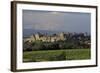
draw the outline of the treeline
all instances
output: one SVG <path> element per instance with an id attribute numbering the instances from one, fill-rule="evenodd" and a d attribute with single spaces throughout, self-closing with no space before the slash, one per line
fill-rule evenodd
<path id="1" fill-rule="evenodd" d="M 75 39 L 73 40 L 60 41 L 50 42 L 45 42 L 39 41 L 31 42 L 25 41 L 27 42 L 23 42 L 23 47 L 24 49 L 22 50 L 27 51 L 31 51 L 44 50 L 57 50 L 70 49 L 78 49 L 85 48 L 83 49 L 90 48 L 90 44 L 86 43 L 87 42 L 91 40 L 86 40 L 84 39 L 80 41 L 80 40 Z"/>

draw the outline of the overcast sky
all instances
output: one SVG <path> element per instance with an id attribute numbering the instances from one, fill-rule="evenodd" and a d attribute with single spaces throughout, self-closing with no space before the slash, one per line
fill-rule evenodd
<path id="1" fill-rule="evenodd" d="M 62 12 L 48 11 L 44 11 L 28 10 L 23 10 L 23 29 L 28 29 L 43 30 L 58 31 L 74 32 L 86 32 L 90 33 L 90 27 L 91 21 L 90 18 L 91 20 L 91 15 L 90 13 L 86 13 L 70 12 Z"/>

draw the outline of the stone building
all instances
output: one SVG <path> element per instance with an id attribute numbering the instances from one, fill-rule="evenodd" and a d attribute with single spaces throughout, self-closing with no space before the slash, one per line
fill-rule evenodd
<path id="1" fill-rule="evenodd" d="M 26 39 L 24 40 L 26 41 L 33 42 L 39 40 L 37 41 L 49 42 L 53 42 L 61 40 L 63 41 L 66 40 L 64 33 L 60 33 L 55 35 L 52 35 L 48 36 L 50 35 L 45 35 L 37 33 L 38 34 L 33 35 Z"/>

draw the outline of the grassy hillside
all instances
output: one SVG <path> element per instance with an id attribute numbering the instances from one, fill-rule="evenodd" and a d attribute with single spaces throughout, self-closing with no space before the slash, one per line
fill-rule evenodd
<path id="1" fill-rule="evenodd" d="M 23 62 L 35 62 L 48 61 L 56 61 L 69 60 L 76 60 L 89 59 L 91 58 L 90 49 L 69 49 L 65 50 L 49 50 L 35 51 L 24 51 L 23 56 Z"/>

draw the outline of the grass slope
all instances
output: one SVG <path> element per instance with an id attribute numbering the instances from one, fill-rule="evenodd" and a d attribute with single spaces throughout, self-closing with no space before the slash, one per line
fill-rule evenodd
<path id="1" fill-rule="evenodd" d="M 23 62 L 35 62 L 48 61 L 56 61 L 69 60 L 77 60 L 90 59 L 91 58 L 90 49 L 69 49 L 65 50 L 48 50 L 44 51 L 46 50 L 42 51 L 25 51 L 23 54 Z"/>

